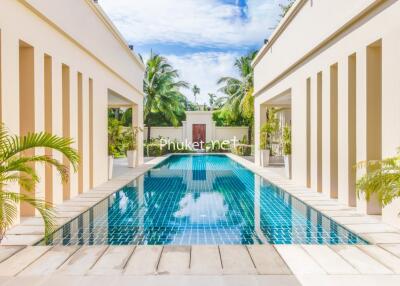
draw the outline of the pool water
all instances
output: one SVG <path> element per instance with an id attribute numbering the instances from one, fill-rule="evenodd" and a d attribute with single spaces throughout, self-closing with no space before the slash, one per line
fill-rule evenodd
<path id="1" fill-rule="evenodd" d="M 173 155 L 160 164 L 58 230 L 48 239 L 47 244 L 58 245 L 144 245 L 239 244 L 363 244 L 367 242 L 328 218 L 224 155 Z"/>

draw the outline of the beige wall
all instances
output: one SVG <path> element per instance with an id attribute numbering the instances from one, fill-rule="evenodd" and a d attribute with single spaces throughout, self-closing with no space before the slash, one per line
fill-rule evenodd
<path id="1" fill-rule="evenodd" d="M 0 18 L 1 52 L 0 56 L 1 70 L 1 119 L 13 134 L 22 134 L 28 131 L 47 131 L 59 135 L 70 135 L 75 141 L 74 147 L 78 149 L 82 157 L 79 174 L 71 174 L 70 182 L 63 188 L 54 170 L 37 167 L 43 179 L 37 187 L 36 195 L 57 204 L 107 180 L 107 110 L 110 91 L 124 98 L 124 104 L 134 107 L 133 124 L 143 127 L 143 101 L 142 86 L 144 67 L 136 55 L 130 50 L 125 42 L 98 6 L 89 0 L 29 0 L 25 1 L 7 0 L 0 0 Z M 53 154 L 57 159 L 62 159 L 59 154 Z M 139 154 L 139 161 L 142 162 L 142 154 Z M 32 214 L 29 209 L 24 214 Z M 38 153 L 45 151 L 37 149 Z"/>
<path id="2" fill-rule="evenodd" d="M 214 127 L 213 136 L 210 140 L 230 140 L 236 137 L 239 141 L 244 137 L 242 136 L 247 136 L 248 127 Z M 185 141 L 184 132 L 183 127 L 151 127 L 151 138 L 158 138 L 160 137 L 164 138 L 168 138 L 172 140 Z M 148 127 L 145 127 L 144 132 L 144 138 L 147 138 Z M 188 141 L 189 143 L 189 138 Z"/>
<path id="3" fill-rule="evenodd" d="M 255 61 L 255 113 L 256 147 L 259 143 L 259 127 L 265 120 L 265 107 L 274 102 L 279 95 L 289 90 L 291 94 L 293 157 L 293 178 L 296 182 L 320 191 L 349 205 L 356 206 L 360 212 L 375 214 L 382 212 L 380 206 L 373 200 L 367 204 L 364 199 L 356 200 L 354 191 L 355 175 L 361 176 L 363 172 L 355 173 L 353 166 L 355 162 L 367 159 L 377 159 L 393 155 L 400 144 L 400 98 L 398 94 L 400 83 L 398 76 L 400 72 L 400 22 L 398 18 L 400 14 L 400 1 L 394 0 L 381 1 L 365 0 L 342 0 L 332 1 L 328 0 L 308 1 L 296 1 L 295 6 L 278 27 L 268 44 L 264 46 Z M 382 210 L 383 219 L 387 222 L 399 225 L 400 202 L 396 201 Z M 255 160 L 259 163 L 258 155 Z"/>

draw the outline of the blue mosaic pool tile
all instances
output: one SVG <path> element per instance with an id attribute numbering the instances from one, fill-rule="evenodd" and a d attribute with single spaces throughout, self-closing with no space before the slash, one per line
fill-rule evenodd
<path id="1" fill-rule="evenodd" d="M 368 243 L 312 208 L 223 155 L 174 155 L 165 161 L 58 230 L 48 239 L 47 244 L 58 245 L 180 245 L 251 244 L 363 244 Z"/>

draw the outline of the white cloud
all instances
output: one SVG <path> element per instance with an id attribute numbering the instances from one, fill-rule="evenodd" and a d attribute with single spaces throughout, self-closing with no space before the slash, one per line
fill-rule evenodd
<path id="1" fill-rule="evenodd" d="M 233 65 L 235 58 L 245 53 L 250 49 L 261 45 L 263 41 L 271 32 L 271 27 L 276 25 L 279 12 L 278 4 L 288 0 L 247 0 L 246 19 L 240 17 L 242 11 L 237 6 L 224 3 L 225 0 L 100 0 L 101 5 L 127 40 L 136 46 L 157 47 L 169 45 L 171 52 L 163 54 L 180 73 L 182 79 L 192 84 L 196 84 L 201 88 L 201 93 L 197 100 L 198 103 L 208 103 L 208 93 L 216 93 L 218 87 L 216 83 L 221 76 L 238 76 Z M 182 91 L 190 100 L 194 100 L 192 92 L 188 90 Z M 183 54 L 181 49 L 173 49 L 178 46 L 185 47 L 189 46 L 196 49 L 186 49 Z M 143 53 L 144 59 L 148 57 L 147 51 Z M 244 50 L 241 52 L 232 52 Z"/>
<path id="2" fill-rule="evenodd" d="M 277 18 L 277 6 L 284 0 L 248 0 L 247 19 L 243 20 L 239 16 L 241 12 L 239 7 L 223 3 L 219 0 L 104 0 L 100 0 L 101 5 L 125 37 L 131 42 L 138 45 L 152 43 L 181 43 L 192 46 L 204 45 L 209 46 L 234 46 L 253 45 L 259 43 L 271 32 L 269 28 L 276 24 Z"/>
<path id="3" fill-rule="evenodd" d="M 238 76 L 236 71 L 233 66 L 235 58 L 239 56 L 237 53 L 219 53 L 209 52 L 207 53 L 196 53 L 183 56 L 171 55 L 166 55 L 166 57 L 173 66 L 179 71 L 182 80 L 188 81 L 191 85 L 195 84 L 200 87 L 201 91 L 199 96 L 197 96 L 197 102 L 201 104 L 208 103 L 208 93 L 217 93 L 218 86 L 217 85 L 217 81 L 220 77 L 227 76 Z M 190 100 L 194 101 L 193 93 L 189 90 L 181 90 Z"/>

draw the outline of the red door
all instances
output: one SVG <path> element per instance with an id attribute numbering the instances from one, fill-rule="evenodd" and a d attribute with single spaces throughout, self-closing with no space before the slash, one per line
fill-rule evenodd
<path id="1" fill-rule="evenodd" d="M 193 143 L 197 142 L 199 145 L 198 149 L 199 148 L 205 148 L 206 132 L 206 125 L 204 124 L 193 124 L 192 129 L 192 141 Z"/>

